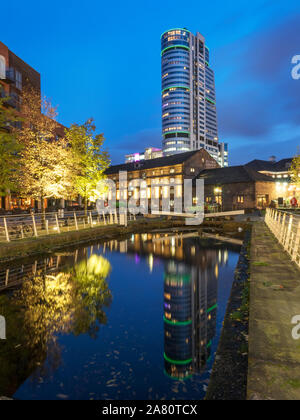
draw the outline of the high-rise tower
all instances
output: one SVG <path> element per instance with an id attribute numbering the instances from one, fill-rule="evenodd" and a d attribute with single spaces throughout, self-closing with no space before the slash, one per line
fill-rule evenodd
<path id="1" fill-rule="evenodd" d="M 205 148 L 222 166 L 226 165 L 228 152 L 227 145 L 219 144 L 217 124 L 215 87 L 214 72 L 210 66 L 210 53 L 208 48 L 205 44 L 205 38 L 199 33 L 194 35 L 186 29 L 177 28 L 169 30 L 162 34 L 161 43 L 162 87 L 162 128 L 164 153 L 167 155 Z"/>

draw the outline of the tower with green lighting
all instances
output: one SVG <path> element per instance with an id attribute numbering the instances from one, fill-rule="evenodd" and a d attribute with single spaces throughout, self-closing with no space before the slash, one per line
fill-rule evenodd
<path id="1" fill-rule="evenodd" d="M 218 161 L 221 166 L 226 166 L 228 159 L 228 144 L 219 143 L 217 123 L 216 102 L 214 72 L 210 66 L 210 53 L 203 36 L 199 33 L 195 35 L 185 28 L 176 28 L 164 32 L 161 37 L 162 105 L 162 123 L 163 149 L 165 154 L 169 155 L 204 148 Z"/>

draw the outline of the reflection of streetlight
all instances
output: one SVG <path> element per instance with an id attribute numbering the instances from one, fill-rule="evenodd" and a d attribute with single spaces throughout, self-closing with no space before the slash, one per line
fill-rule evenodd
<path id="1" fill-rule="evenodd" d="M 148 260 L 149 267 L 150 271 L 151 274 L 153 270 L 153 268 L 154 261 L 153 254 L 150 254 Z"/>
<path id="2" fill-rule="evenodd" d="M 215 269 L 215 275 L 217 279 L 219 276 L 219 267 L 217 263 L 216 262 Z"/>

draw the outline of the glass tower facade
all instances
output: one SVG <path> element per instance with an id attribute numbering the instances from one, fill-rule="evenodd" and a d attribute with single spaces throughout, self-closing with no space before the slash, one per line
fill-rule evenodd
<path id="1" fill-rule="evenodd" d="M 204 148 L 224 167 L 228 158 L 228 154 L 221 153 L 222 149 L 218 141 L 216 102 L 214 72 L 210 66 L 210 53 L 203 36 L 199 33 L 194 35 L 186 29 L 179 28 L 170 30 L 162 34 L 161 41 L 162 94 L 162 124 L 163 146 L 164 154 L 169 155 Z"/>

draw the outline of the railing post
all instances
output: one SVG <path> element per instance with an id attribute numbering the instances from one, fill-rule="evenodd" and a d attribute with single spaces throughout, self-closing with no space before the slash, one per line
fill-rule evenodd
<path id="1" fill-rule="evenodd" d="M 23 226 L 22 224 L 20 228 L 21 230 L 21 238 L 24 239 L 24 233 Z"/>
<path id="2" fill-rule="evenodd" d="M 76 212 L 74 212 L 74 217 L 75 227 L 78 232 L 78 224 L 77 219 Z"/>
<path id="3" fill-rule="evenodd" d="M 49 234 L 49 221 L 47 218 L 45 222 L 46 222 L 46 230 L 48 236 Z"/>
<path id="4" fill-rule="evenodd" d="M 38 236 L 36 225 L 36 222 L 34 213 L 32 213 L 32 217 L 33 227 L 35 237 L 39 237 Z"/>
<path id="5" fill-rule="evenodd" d="M 10 269 L 7 269 L 6 272 L 5 286 L 8 286 L 9 278 Z"/>
<path id="6" fill-rule="evenodd" d="M 278 238 L 281 243 L 283 242 L 284 238 L 285 227 L 286 217 L 286 213 L 284 213 L 282 219 L 282 226 L 281 226 L 279 238 Z"/>
<path id="7" fill-rule="evenodd" d="M 90 223 L 92 229 L 93 226 L 92 213 L 90 211 Z"/>
<path id="8" fill-rule="evenodd" d="M 102 211 L 104 223 L 104 225 L 107 225 L 105 213 L 106 212 Z"/>
<path id="9" fill-rule="evenodd" d="M 6 217 L 4 217 L 4 225 L 6 237 L 7 242 L 10 242 L 10 240 L 7 224 Z"/>
<path id="10" fill-rule="evenodd" d="M 58 217 L 57 213 L 55 213 L 56 225 L 58 233 L 60 233 L 60 229 Z"/>
<path id="11" fill-rule="evenodd" d="M 280 233 L 281 223 L 282 215 L 278 210 L 277 215 L 275 230 L 275 235 L 278 240 L 278 238 Z"/>
<path id="12" fill-rule="evenodd" d="M 293 216 L 291 214 L 290 216 L 287 231 L 286 237 L 284 242 L 284 246 L 285 250 L 288 250 L 289 248 L 289 244 L 291 239 L 292 231 Z"/>
<path id="13" fill-rule="evenodd" d="M 295 243 L 292 255 L 292 259 L 297 262 L 297 259 L 300 246 L 300 222 L 299 220 L 296 232 L 296 236 Z M 298 265 L 300 265 L 300 257 L 299 260 Z"/>

